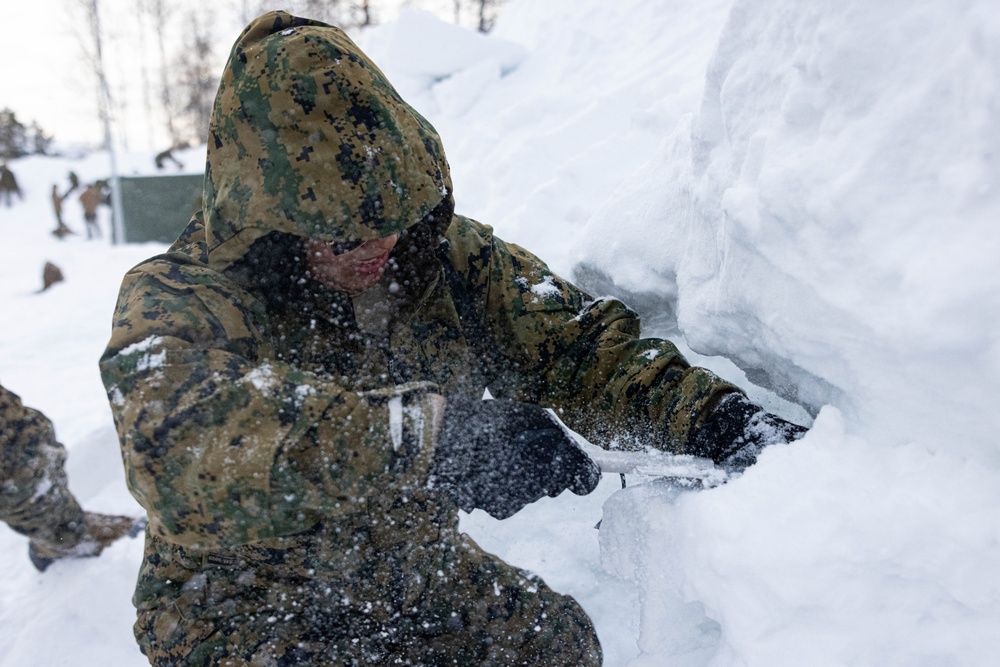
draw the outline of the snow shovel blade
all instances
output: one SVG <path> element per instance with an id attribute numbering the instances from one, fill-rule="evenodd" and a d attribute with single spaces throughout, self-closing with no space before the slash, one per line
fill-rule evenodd
<path id="1" fill-rule="evenodd" d="M 582 436 L 566 426 L 555 411 L 548 409 L 549 413 L 574 439 L 578 445 L 600 469 L 602 473 L 618 473 L 623 475 L 640 475 L 659 478 L 680 487 L 704 489 L 716 487 L 728 481 L 731 477 L 728 472 L 716 466 L 714 462 L 707 458 L 685 455 L 670 454 L 656 450 L 638 451 L 606 450 L 591 443 Z"/>
<path id="2" fill-rule="evenodd" d="M 604 473 L 618 473 L 628 475 L 640 475 L 661 478 L 667 478 L 678 481 L 687 480 L 699 483 L 691 485 L 696 488 L 711 488 L 727 482 L 730 476 L 726 471 L 717 467 L 710 459 L 686 455 L 676 455 L 655 451 L 613 451 L 605 450 L 578 438 L 578 443 L 584 451 Z"/>

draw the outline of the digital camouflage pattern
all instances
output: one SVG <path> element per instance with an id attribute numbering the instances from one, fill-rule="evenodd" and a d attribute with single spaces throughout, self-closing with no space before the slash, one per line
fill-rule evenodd
<path id="1" fill-rule="evenodd" d="M 602 657 L 590 620 L 573 600 L 483 551 L 457 530 L 457 508 L 427 485 L 443 394 L 481 393 L 554 407 L 571 427 L 603 445 L 651 444 L 682 453 L 715 401 L 736 389 L 704 370 L 690 367 L 670 342 L 639 338 L 638 316 L 615 299 L 593 300 L 523 249 L 494 237 L 489 227 L 453 213 L 447 162 L 434 129 L 402 102 L 372 63 L 338 29 L 273 12 L 252 22 L 235 46 L 223 77 L 210 133 L 205 215 L 197 215 L 169 251 L 132 269 L 123 280 L 109 345 L 100 364 L 119 432 L 129 488 L 150 515 L 145 557 L 135 595 L 138 641 L 154 665 L 349 665 L 358 664 L 597 665 Z M 295 252 L 268 258 L 296 238 L 348 242 L 402 233 L 380 285 L 355 300 L 311 282 Z"/>
<path id="2" fill-rule="evenodd" d="M 68 488 L 64 466 L 66 455 L 65 448 L 57 441 L 51 421 L 38 411 L 24 406 L 17 395 L 0 386 L 0 518 L 16 531 L 42 543 L 53 544 L 76 544 L 85 531 L 84 513 Z"/>

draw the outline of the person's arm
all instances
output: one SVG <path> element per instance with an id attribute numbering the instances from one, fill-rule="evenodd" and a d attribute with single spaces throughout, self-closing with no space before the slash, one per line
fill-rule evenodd
<path id="1" fill-rule="evenodd" d="M 300 532 L 325 517 L 352 510 L 351 505 L 388 486 L 424 485 L 433 452 L 431 430 L 441 403 L 430 384 L 414 384 L 358 394 L 272 359 L 252 300 L 210 272 L 166 262 L 151 262 L 126 275 L 115 316 L 113 336 L 100 366 L 119 432 L 129 489 L 149 514 L 153 533 L 176 544 L 206 548 L 233 545 Z"/>
<path id="2" fill-rule="evenodd" d="M 0 386 L 0 518 L 16 531 L 34 538 L 45 539 L 53 542 L 75 538 L 83 529 L 83 511 L 69 490 L 65 468 L 66 450 L 58 441 L 51 421 L 39 411 L 23 405 L 18 395 Z"/>
<path id="3" fill-rule="evenodd" d="M 670 341 L 640 337 L 639 316 L 616 298 L 593 299 L 549 270 L 545 263 L 522 248 L 494 237 L 488 227 L 458 217 L 450 234 L 452 266 L 463 287 L 458 289 L 476 308 L 464 307 L 466 322 L 481 314 L 472 326 L 481 328 L 502 352 L 498 382 L 490 388 L 495 394 L 552 407 L 570 427 L 601 446 L 651 446 L 671 452 L 705 456 L 722 463 L 733 455 L 738 438 L 733 429 L 712 428 L 718 422 L 719 406 L 733 405 L 726 397 L 743 396 L 742 390 L 705 369 L 691 366 Z"/>

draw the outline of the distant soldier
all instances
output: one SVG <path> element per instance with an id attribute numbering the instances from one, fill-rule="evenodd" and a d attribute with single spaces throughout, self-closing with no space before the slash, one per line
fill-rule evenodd
<path id="1" fill-rule="evenodd" d="M 102 189 L 97 182 L 88 186 L 81 194 L 79 199 L 83 208 L 88 240 L 101 237 L 101 230 L 97 223 L 97 211 L 98 207 L 102 202 L 103 196 Z"/>
<path id="2" fill-rule="evenodd" d="M 106 179 L 98 179 L 94 184 L 99 190 L 101 194 L 101 204 L 110 207 L 112 206 L 112 202 L 111 187 L 109 181 Z"/>
<path id="3" fill-rule="evenodd" d="M 46 262 L 43 268 L 43 288 L 39 291 L 44 291 L 50 288 L 54 284 L 63 281 L 64 277 L 60 268 L 56 265 L 50 262 Z"/>
<path id="4" fill-rule="evenodd" d="M 4 199 L 7 207 L 12 207 L 12 195 L 16 194 L 19 199 L 23 200 L 23 194 L 20 189 L 14 174 L 5 163 L 0 166 L 0 194 Z"/>
<path id="5" fill-rule="evenodd" d="M 15 531 L 29 538 L 29 559 L 40 572 L 57 559 L 97 556 L 104 548 L 121 537 L 137 535 L 145 525 L 144 519 L 84 512 L 68 488 L 64 466 L 66 454 L 64 448 L 56 439 L 51 422 L 40 412 L 23 406 L 18 396 L 0 386 L 0 518 Z"/>
<path id="6" fill-rule="evenodd" d="M 164 167 L 167 160 L 171 161 L 176 165 L 178 169 L 182 169 L 184 165 L 179 160 L 174 157 L 172 152 L 175 147 L 172 147 L 154 156 L 154 160 L 156 168 L 162 170 Z"/>
<path id="7" fill-rule="evenodd" d="M 65 224 L 62 218 L 62 208 L 65 195 L 60 194 L 57 185 L 53 184 L 51 194 L 51 198 L 54 212 L 57 222 L 57 228 L 51 232 L 56 237 L 61 239 L 68 235 L 73 233 L 71 229 Z"/>

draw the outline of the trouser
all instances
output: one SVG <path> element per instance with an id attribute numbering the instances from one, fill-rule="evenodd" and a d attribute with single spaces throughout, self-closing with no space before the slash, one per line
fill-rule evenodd
<path id="1" fill-rule="evenodd" d="M 401 601 L 395 592 L 370 584 L 379 580 L 338 582 L 315 581 L 308 585 L 284 586 L 258 581 L 253 569 L 237 570 L 219 586 L 211 572 L 193 576 L 170 602 L 139 613 L 135 635 L 152 665 L 352 666 L 357 665 L 600 666 L 601 648 L 589 618 L 572 598 L 555 593 L 541 579 L 511 566 L 480 549 L 472 540 L 462 534 L 455 545 L 447 546 L 441 569 L 426 571 L 419 591 Z"/>
<path id="2" fill-rule="evenodd" d="M 101 237 L 101 232 L 97 222 L 97 214 L 92 212 L 87 212 L 85 215 L 85 219 L 87 235 L 88 240 Z"/>

